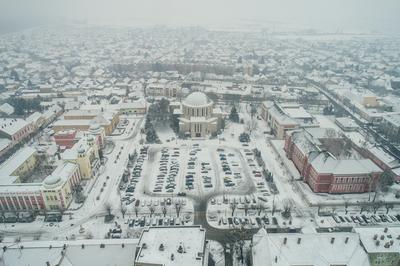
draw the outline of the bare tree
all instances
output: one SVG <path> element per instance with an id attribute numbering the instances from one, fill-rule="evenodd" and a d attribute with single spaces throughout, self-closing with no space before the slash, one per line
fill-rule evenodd
<path id="1" fill-rule="evenodd" d="M 253 119 L 249 120 L 246 124 L 246 129 L 248 130 L 250 135 L 252 134 L 252 132 L 258 128 L 258 124 L 257 120 Z"/>
<path id="2" fill-rule="evenodd" d="M 125 215 L 127 211 L 127 210 L 126 206 L 121 206 L 121 212 L 123 219 Z"/>
<path id="3" fill-rule="evenodd" d="M 393 209 L 394 207 L 394 205 L 393 204 L 388 202 L 384 202 L 384 203 L 386 210 L 386 214 L 388 214 L 390 209 Z"/>
<path id="4" fill-rule="evenodd" d="M 237 207 L 238 204 L 235 199 L 234 201 L 230 203 L 230 207 L 231 211 L 232 211 L 231 216 L 234 216 L 234 213 Z"/>
<path id="5" fill-rule="evenodd" d="M 258 203 L 257 207 L 256 207 L 258 211 L 258 216 L 260 216 L 262 211 L 264 211 L 266 208 L 264 204 L 260 202 L 261 203 Z"/>
<path id="6" fill-rule="evenodd" d="M 273 200 L 272 203 L 272 215 L 273 217 L 276 210 L 276 207 L 275 200 Z"/>
<path id="7" fill-rule="evenodd" d="M 182 207 L 182 203 L 180 202 L 176 202 L 175 204 L 175 208 L 177 216 L 178 218 L 180 215 L 180 214 Z"/>
<path id="8" fill-rule="evenodd" d="M 286 199 L 283 203 L 283 207 L 282 216 L 286 218 L 290 217 L 292 208 L 293 206 L 292 207 L 292 202 L 290 200 Z"/>
<path id="9" fill-rule="evenodd" d="M 106 211 L 108 216 L 111 216 L 112 206 L 110 202 L 108 202 L 104 203 L 104 207 L 103 205 L 105 211 Z"/>
<path id="10" fill-rule="evenodd" d="M 363 214 L 361 213 L 368 210 L 368 203 L 364 202 L 361 202 L 360 205 L 360 214 Z"/>
<path id="11" fill-rule="evenodd" d="M 137 206 L 134 207 L 134 211 L 137 219 L 138 216 L 138 212 L 139 214 L 140 208 Z"/>
<path id="12" fill-rule="evenodd" d="M 165 204 L 162 208 L 162 212 L 164 217 L 165 217 L 167 213 L 167 208 Z"/>
<path id="13" fill-rule="evenodd" d="M 244 206 L 245 216 L 247 216 L 249 208 L 250 207 L 249 204 L 245 203 Z"/>
<path id="14" fill-rule="evenodd" d="M 150 212 L 150 217 L 152 217 L 155 211 L 155 207 L 154 206 L 150 206 L 148 207 Z"/>
<path id="15" fill-rule="evenodd" d="M 344 204 L 345 210 L 345 211 L 346 216 L 348 212 L 349 202 L 348 200 L 345 200 Z"/>
<path id="16" fill-rule="evenodd" d="M 382 202 L 380 201 L 375 201 L 377 202 L 373 202 L 371 205 L 371 209 L 372 208 L 374 214 L 376 214 L 377 210 L 382 206 Z"/>

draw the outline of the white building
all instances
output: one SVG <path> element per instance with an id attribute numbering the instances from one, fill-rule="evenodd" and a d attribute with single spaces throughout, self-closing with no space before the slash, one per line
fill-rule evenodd
<path id="1" fill-rule="evenodd" d="M 137 253 L 135 260 L 135 266 L 189 266 L 202 266 L 207 264 L 207 257 L 205 239 L 205 230 L 199 226 L 180 226 L 178 227 L 151 227 L 147 229 L 144 229 L 139 241 Z"/>
<path id="2" fill-rule="evenodd" d="M 10 265 L 17 266 L 35 265 L 52 266 L 58 265 L 61 266 L 86 266 L 90 265 L 103 266 L 133 266 L 134 262 L 135 250 L 137 246 L 137 239 L 93 239 L 91 240 L 57 241 L 39 241 L 12 243 L 2 243 L 2 247 L 0 250 L 0 266 L 6 266 Z"/>
<path id="3" fill-rule="evenodd" d="M 384 228 L 380 227 L 358 227 L 353 230 L 360 235 L 360 241 L 362 245 L 368 254 L 370 261 L 371 265 L 376 265 L 395 266 L 400 265 L 400 227 L 388 227 Z"/>
<path id="4" fill-rule="evenodd" d="M 265 229 L 261 229 L 258 233 L 253 236 L 252 260 L 254 266 L 283 266 L 302 265 L 325 266 L 335 265 L 362 266 L 370 265 L 367 254 L 361 246 L 359 236 L 354 233 L 320 233 L 302 234 L 298 233 L 276 234 L 268 234 Z"/>
<path id="5" fill-rule="evenodd" d="M 215 133 L 220 129 L 222 116 L 222 112 L 219 110 L 214 108 L 214 103 L 207 96 L 207 95 L 201 92 L 194 92 L 189 95 L 186 98 L 182 103 L 181 108 L 174 111 L 175 114 L 179 114 L 179 130 L 181 134 L 184 134 L 193 138 L 198 137 L 202 138 Z"/>

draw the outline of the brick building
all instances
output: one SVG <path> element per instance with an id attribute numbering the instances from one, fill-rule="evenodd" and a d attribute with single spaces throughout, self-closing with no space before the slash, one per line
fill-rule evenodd
<path id="1" fill-rule="evenodd" d="M 57 145 L 66 149 L 69 149 L 73 147 L 73 146 L 76 142 L 76 137 L 77 131 L 75 130 L 70 130 L 66 131 L 61 131 L 57 132 L 54 136 L 54 139 Z"/>
<path id="2" fill-rule="evenodd" d="M 383 171 L 369 159 L 365 159 L 357 151 L 352 148 L 352 143 L 332 129 L 322 128 L 308 128 L 310 129 L 297 130 L 289 132 L 286 136 L 284 149 L 288 158 L 291 159 L 305 181 L 314 192 L 341 193 L 359 193 L 373 191 L 377 181 Z"/>

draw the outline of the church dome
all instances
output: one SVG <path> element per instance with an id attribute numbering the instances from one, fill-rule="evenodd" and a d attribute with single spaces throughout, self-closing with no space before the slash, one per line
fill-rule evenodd
<path id="1" fill-rule="evenodd" d="M 207 96 L 207 95 L 202 92 L 194 92 L 190 94 L 189 94 L 183 102 L 185 105 L 193 107 L 200 107 L 208 105 L 212 103 L 212 102 Z"/>

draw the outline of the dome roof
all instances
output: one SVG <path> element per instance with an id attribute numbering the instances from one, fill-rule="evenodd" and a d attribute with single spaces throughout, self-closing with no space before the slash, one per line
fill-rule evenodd
<path id="1" fill-rule="evenodd" d="M 85 153 L 85 148 L 81 146 L 78 148 L 78 153 L 82 154 Z"/>
<path id="2" fill-rule="evenodd" d="M 44 183 L 46 186 L 50 186 L 53 187 L 57 185 L 61 180 L 61 178 L 57 176 L 53 176 L 52 175 L 48 176 L 44 181 Z"/>
<path id="3" fill-rule="evenodd" d="M 97 123 L 95 122 L 91 124 L 89 128 L 89 130 L 94 131 L 98 130 L 100 127 L 101 126 Z"/>
<path id="4" fill-rule="evenodd" d="M 207 95 L 202 92 L 194 92 L 190 94 L 189 94 L 183 102 L 185 105 L 192 106 L 205 106 L 213 102 L 207 97 Z"/>

